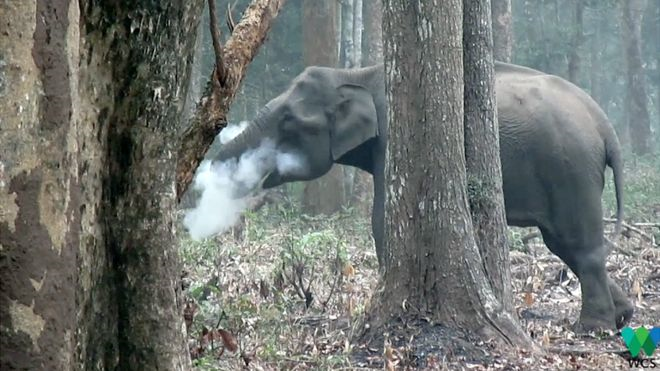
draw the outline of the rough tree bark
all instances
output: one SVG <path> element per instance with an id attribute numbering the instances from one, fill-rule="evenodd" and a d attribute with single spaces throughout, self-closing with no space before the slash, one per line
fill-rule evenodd
<path id="1" fill-rule="evenodd" d="M 578 75 L 580 67 L 580 49 L 584 41 L 584 9 L 585 5 L 583 0 L 576 0 L 574 6 L 574 32 L 568 64 L 568 79 L 572 82 L 576 84 L 578 83 Z"/>
<path id="2" fill-rule="evenodd" d="M 0 217 L 1 274 L 0 313 L 2 320 L 2 368 L 63 370 L 90 369 L 190 369 L 190 363 L 179 303 L 179 270 L 173 224 L 177 124 L 181 117 L 202 1 L 177 1 L 162 5 L 146 3 L 111 6 L 95 1 L 43 1 L 3 2 L 1 6 L 2 22 L 12 28 L 11 38 L 2 38 L 3 50 L 9 50 L 7 77 L 14 101 L 2 101 L 2 125 L 0 200 L 3 212 Z"/>
<path id="3" fill-rule="evenodd" d="M 496 60 L 506 62 L 511 62 L 513 45 L 513 26 L 512 15 L 511 0 L 492 0 L 491 5 L 494 48 L 494 56 Z"/>
<path id="4" fill-rule="evenodd" d="M 0 369 L 73 369 L 76 338 L 75 306 L 79 231 L 75 226 L 80 223 L 81 186 L 77 170 L 77 115 L 75 102 L 78 98 L 76 82 L 66 77 L 77 74 L 78 5 L 60 1 L 49 10 L 45 1 L 5 1 L 0 4 L 0 23 L 3 29 L 0 39 L 0 90 L 0 241 Z"/>
<path id="5" fill-rule="evenodd" d="M 384 2 L 383 30 L 385 57 L 386 82 L 389 105 L 388 147 L 385 166 L 386 178 L 385 252 L 387 256 L 382 279 L 382 288 L 376 296 L 370 319 L 376 328 L 394 318 L 426 318 L 453 328 L 497 338 L 513 343 L 529 345 L 528 339 L 508 313 L 503 311 L 488 282 L 474 236 L 468 201 L 463 134 L 463 83 L 462 0 L 411 2 L 404 0 L 389 0 Z"/>
<path id="6" fill-rule="evenodd" d="M 333 1 L 326 1 L 304 0 L 302 14 L 303 20 L 302 24 L 303 30 L 303 56 L 305 65 L 310 66 L 314 65 L 336 67 L 338 63 L 338 34 L 337 30 L 338 20 L 338 3 Z M 343 181 L 343 171 L 341 166 L 334 165 L 327 174 L 315 180 L 306 183 L 303 196 L 303 209 L 305 213 L 313 215 L 322 214 L 330 214 L 339 211 L 344 202 Z"/>
<path id="7" fill-rule="evenodd" d="M 464 130 L 468 193 L 472 220 L 485 271 L 494 292 L 504 308 L 513 314 L 513 299 L 511 288 L 508 239 L 502 187 L 502 176 L 499 152 L 499 139 L 495 93 L 493 54 L 493 45 L 490 10 L 490 0 L 464 0 L 463 29 L 464 107 Z"/>
<path id="8" fill-rule="evenodd" d="M 621 0 L 621 19 L 623 42 L 627 70 L 626 79 L 627 93 L 626 97 L 627 125 L 631 146 L 634 153 L 638 155 L 643 155 L 650 152 L 650 140 L 651 136 L 650 125 L 650 119 L 647 101 L 645 76 L 643 69 L 641 51 L 641 22 L 646 0 Z"/>
<path id="9" fill-rule="evenodd" d="M 109 172 L 103 195 L 104 207 L 103 220 L 107 229 L 107 242 L 113 254 L 113 266 L 116 276 L 118 313 L 119 360 L 118 369 L 189 369 L 190 365 L 183 321 L 177 241 L 174 231 L 176 200 L 175 186 L 178 137 L 191 69 L 197 28 L 203 2 L 178 0 L 165 5 L 133 5 L 85 14 L 86 33 L 95 35 L 88 39 L 96 47 L 105 41 L 117 43 L 107 51 L 105 58 L 111 71 L 115 99 L 106 116 L 99 119 L 101 126 L 107 128 L 107 160 Z M 124 29 L 109 41 L 95 34 L 112 35 L 118 24 L 109 20 L 124 20 Z"/>
<path id="10" fill-rule="evenodd" d="M 176 191 L 178 201 L 192 182 L 196 170 L 216 136 L 227 124 L 227 114 L 240 85 L 248 65 L 255 56 L 285 0 L 254 0 L 245 11 L 241 20 L 235 27 L 232 34 L 227 41 L 222 51 L 223 69 L 222 81 L 217 81 L 215 71 L 201 99 L 196 112 L 190 124 L 183 133 L 178 154 Z"/>

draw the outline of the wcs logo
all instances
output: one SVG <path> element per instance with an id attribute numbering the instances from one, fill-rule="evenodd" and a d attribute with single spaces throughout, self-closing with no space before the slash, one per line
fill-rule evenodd
<path id="1" fill-rule="evenodd" d="M 633 358 L 628 361 L 631 367 L 654 368 L 658 367 L 659 363 L 656 363 L 654 359 L 638 358 L 642 350 L 649 357 L 651 357 L 660 343 L 660 327 L 654 327 L 649 330 L 643 326 L 636 329 L 626 327 L 621 331 L 621 335 L 630 353 Z"/>

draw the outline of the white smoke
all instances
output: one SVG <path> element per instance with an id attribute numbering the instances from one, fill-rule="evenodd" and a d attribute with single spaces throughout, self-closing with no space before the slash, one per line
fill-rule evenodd
<path id="1" fill-rule="evenodd" d="M 305 171 L 306 165 L 302 157 L 294 153 L 277 151 L 272 140 L 265 139 L 258 148 L 248 151 L 242 155 L 238 161 L 230 160 L 220 163 L 208 161 L 202 161 L 192 187 L 202 192 L 195 208 L 187 211 L 183 223 L 193 239 L 198 240 L 224 232 L 234 225 L 247 207 L 249 198 L 253 192 L 261 188 L 261 183 L 271 171 L 276 168 L 280 175 L 291 174 L 299 174 Z M 219 138 L 222 143 L 226 143 L 235 137 L 248 126 L 246 121 L 236 125 L 231 125 L 222 130 Z"/>
<path id="2" fill-rule="evenodd" d="M 219 135 L 220 144 L 224 144 L 230 141 L 240 134 L 248 126 L 249 122 L 247 121 L 242 121 L 238 124 L 233 124 L 229 125 L 222 130 Z"/>

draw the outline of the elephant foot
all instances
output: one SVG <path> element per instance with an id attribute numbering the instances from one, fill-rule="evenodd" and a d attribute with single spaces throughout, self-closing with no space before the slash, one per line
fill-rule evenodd
<path id="1" fill-rule="evenodd" d="M 623 291 L 613 280 L 609 279 L 609 286 L 615 308 L 615 321 L 617 329 L 624 327 L 631 319 L 633 315 L 634 311 L 634 307 L 631 302 Z"/>
<path id="2" fill-rule="evenodd" d="M 622 328 L 629 323 L 634 313 L 634 308 L 629 302 L 627 307 L 621 307 L 621 308 L 617 305 L 616 315 L 615 320 L 617 330 Z"/>
<path id="3" fill-rule="evenodd" d="M 614 321 L 610 321 L 596 318 L 592 317 L 586 317 L 582 316 L 579 321 L 572 326 L 572 330 L 577 334 L 608 333 L 616 329 Z"/>
<path id="4" fill-rule="evenodd" d="M 608 333 L 615 329 L 614 323 L 610 323 L 610 321 L 592 321 L 581 319 L 572 326 L 573 333 L 574 332 L 577 334 L 584 334 L 582 335 L 597 333 L 595 334 Z"/>

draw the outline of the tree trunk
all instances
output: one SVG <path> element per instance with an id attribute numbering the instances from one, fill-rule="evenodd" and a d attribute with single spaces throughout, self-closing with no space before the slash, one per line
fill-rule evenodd
<path id="1" fill-rule="evenodd" d="M 107 150 L 109 173 L 106 190 L 103 196 L 108 243 L 113 255 L 113 265 L 116 272 L 120 369 L 189 369 L 190 363 L 182 318 L 180 270 L 173 224 L 176 205 L 175 182 L 176 155 L 180 121 L 191 69 L 198 21 L 204 1 L 189 2 L 181 1 L 168 5 L 136 5 L 122 9 L 108 9 L 100 13 L 87 13 L 87 32 L 116 36 L 110 41 L 123 47 L 109 49 L 105 57 L 113 76 L 113 90 L 121 88 L 122 94 L 116 94 L 107 116 L 100 118 L 101 126 L 107 128 Z M 117 29 L 117 24 L 105 24 L 111 19 L 131 19 L 131 23 L 125 22 L 123 32 L 108 32 Z M 161 48 L 169 44 L 173 48 Z"/>
<path id="2" fill-rule="evenodd" d="M 424 318 L 472 333 L 476 332 L 512 342 L 528 344 L 525 335 L 507 312 L 503 311 L 489 284 L 474 236 L 468 201 L 463 132 L 463 43 L 462 38 L 463 8 L 461 0 L 449 0 L 438 2 L 410 2 L 406 0 L 389 0 L 384 2 L 383 30 L 385 57 L 386 84 L 389 103 L 388 147 L 385 165 L 385 177 L 388 181 L 385 205 L 385 261 L 382 281 L 383 289 L 379 290 L 372 313 L 375 327 L 391 318 Z"/>
<path id="3" fill-rule="evenodd" d="M 76 327 L 76 281 L 87 272 L 78 272 L 77 262 L 79 254 L 85 259 L 85 251 L 79 251 L 82 185 L 78 175 L 78 126 L 79 120 L 77 82 L 73 77 L 78 74 L 78 3 L 61 1 L 48 6 L 48 1 L 26 1 L 5 1 L 0 4 L 0 22 L 4 30 L 0 40 L 0 75 L 3 81 L 0 92 L 0 247 L 0 369 L 64 370 L 75 369 L 74 355 L 78 338 Z M 106 331 L 112 337 L 114 330 L 109 321 L 100 320 L 98 331 Z M 111 304 L 103 300 L 106 294 L 104 287 L 99 298 L 99 305 Z M 111 317 L 116 308 L 110 305 L 104 312 Z M 98 258 L 102 271 L 105 261 Z"/>
<path id="4" fill-rule="evenodd" d="M 352 29 L 353 33 L 353 38 L 354 46 L 352 56 L 352 63 L 353 67 L 360 67 L 362 59 L 362 42 L 363 20 L 363 0 L 353 0 L 353 25 Z"/>
<path id="5" fill-rule="evenodd" d="M 190 363 L 181 313 L 178 256 L 174 230 L 176 138 L 183 110 L 198 21 L 203 1 L 173 2 L 168 5 L 139 5 L 107 6 L 95 2 L 59 1 L 3 2 L 0 13 L 15 37 L 2 39 L 2 50 L 12 50 L 8 80 L 17 101 L 2 101 L 3 122 L 0 171 L 0 204 L 7 212 L 0 214 L 0 258 L 2 349 L 1 368 L 64 370 L 89 369 L 190 369 Z"/>
<path id="6" fill-rule="evenodd" d="M 644 35 L 648 37 L 647 41 L 643 40 L 642 42 L 646 42 L 653 47 L 649 48 L 656 58 L 651 58 L 651 61 L 655 63 L 655 68 L 651 74 L 652 81 L 655 88 L 655 108 L 656 118 L 654 122 L 656 123 L 656 143 L 660 143 L 660 61 L 660 43 L 657 41 L 660 34 L 660 1 L 648 1 L 648 8 L 644 16 L 648 18 L 648 28 Z"/>
<path id="7" fill-rule="evenodd" d="M 623 0 L 621 4 L 622 14 L 622 33 L 627 72 L 626 81 L 627 90 L 626 101 L 626 118 L 629 137 L 633 152 L 638 155 L 643 155 L 650 152 L 650 119 L 647 105 L 646 84 L 641 55 L 641 22 L 646 0 Z"/>
<path id="8" fill-rule="evenodd" d="M 334 67 L 338 64 L 337 19 L 338 11 L 336 2 L 328 1 L 303 0 L 303 41 L 304 45 L 303 52 L 304 63 L 309 66 L 329 66 Z M 306 183 L 303 196 L 303 212 L 313 215 L 322 214 L 331 214 L 340 210 L 344 200 L 343 171 L 340 166 L 334 165 L 327 174 L 315 180 Z"/>
<path id="9" fill-rule="evenodd" d="M 513 297 L 511 291 L 511 283 L 509 257 L 509 250 L 502 184 L 497 115 L 497 106 L 495 102 L 495 90 L 493 55 L 493 44 L 489 0 L 464 0 L 463 33 L 464 103 L 464 128 L 468 194 L 472 219 L 476 238 L 484 265 L 485 272 L 495 294 L 507 311 L 513 314 Z"/>
<path id="10" fill-rule="evenodd" d="M 370 66 L 383 62 L 382 20 L 383 5 L 382 1 L 372 0 L 368 0 L 363 2 L 363 17 L 364 23 L 363 42 L 364 52 L 362 53 L 364 66 Z"/>
<path id="11" fill-rule="evenodd" d="M 602 84 L 600 80 L 602 79 L 601 73 L 600 43 L 599 31 L 598 30 L 600 23 L 599 21 L 596 25 L 596 29 L 591 36 L 590 51 L 590 66 L 589 70 L 590 90 L 590 94 L 597 103 L 605 110 L 607 104 L 602 100 L 601 89 Z"/>
<path id="12" fill-rule="evenodd" d="M 350 61 L 347 65 L 351 68 L 359 68 L 362 64 L 362 48 L 363 14 L 363 0 L 351 0 L 346 2 L 347 6 L 352 6 L 352 15 L 348 20 L 352 20 L 352 24 L 342 25 L 342 35 L 350 32 L 353 46 L 352 47 L 350 55 L 347 56 Z M 351 204 L 358 196 L 355 192 L 360 190 L 358 182 L 359 182 L 358 169 L 351 166 L 342 166 L 342 175 L 344 187 L 343 193 L 345 204 Z M 342 45 L 341 41 L 338 45 Z"/>
<path id="13" fill-rule="evenodd" d="M 494 58 L 499 61 L 507 62 L 511 62 L 513 45 L 513 30 L 512 11 L 511 0 L 492 0 L 491 4 L 492 14 L 492 21 L 494 48 Z"/>
<path id="14" fill-rule="evenodd" d="M 340 39 L 341 51 L 340 49 L 341 56 L 339 62 L 343 67 L 348 68 L 353 67 L 354 43 L 354 34 L 353 30 L 354 22 L 354 0 L 341 0 L 339 3 L 341 15 L 341 31 Z"/>
<path id="15" fill-rule="evenodd" d="M 583 0 L 575 0 L 574 25 L 574 33 L 568 65 L 568 79 L 572 82 L 576 84 L 578 83 L 578 76 L 580 65 L 580 49 L 584 41 L 584 33 L 583 31 L 584 19 L 583 15 L 584 11 L 584 4 Z"/>
<path id="16" fill-rule="evenodd" d="M 382 26 L 382 1 L 373 0 L 359 1 L 355 3 L 361 2 L 363 8 L 362 15 L 363 32 L 361 33 L 362 41 L 361 43 L 363 51 L 361 54 L 361 61 L 359 64 L 363 66 L 370 66 L 383 63 Z M 351 199 L 350 205 L 358 205 L 359 209 L 368 215 L 371 211 L 371 207 L 373 196 L 373 181 L 372 177 L 369 173 L 359 170 L 355 170 L 354 174 L 352 190 L 350 194 Z"/>

